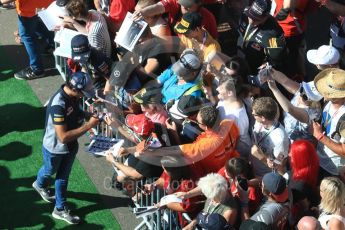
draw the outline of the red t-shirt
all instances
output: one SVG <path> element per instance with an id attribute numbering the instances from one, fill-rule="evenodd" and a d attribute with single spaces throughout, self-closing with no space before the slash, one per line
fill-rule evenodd
<path id="1" fill-rule="evenodd" d="M 259 206 L 263 196 L 260 190 L 259 190 L 252 186 L 248 186 L 248 191 L 249 189 L 248 196 L 249 202 L 248 206 L 250 214 L 252 214 L 256 211 Z M 235 197 L 239 197 L 238 190 L 236 184 L 231 181 L 230 182 L 225 173 L 225 166 L 218 171 L 218 174 L 225 178 L 229 183 L 230 185 L 230 191 L 234 196 Z"/>
<path id="2" fill-rule="evenodd" d="M 171 188 L 170 185 L 170 178 L 168 174 L 164 171 L 163 172 L 160 178 L 164 180 L 164 188 L 167 192 L 168 194 L 172 193 L 181 192 L 187 192 L 197 187 L 196 182 L 196 180 L 182 180 L 180 183 L 178 188 Z M 188 214 L 192 219 L 195 218 L 198 213 L 202 210 L 203 204 L 198 202 L 204 200 L 204 196 L 197 196 L 184 200 L 184 202 L 180 204 L 181 206 Z M 178 211 L 179 221 L 181 226 L 184 226 L 188 223 L 182 217 L 182 213 Z"/>
<path id="3" fill-rule="evenodd" d="M 306 23 L 305 16 L 307 11 L 309 11 L 315 7 L 316 5 L 312 3 L 312 0 L 300 0 L 296 1 L 296 5 L 297 4 L 296 8 L 294 12 L 290 12 L 288 16 L 285 20 L 281 21 L 277 21 L 282 28 L 284 32 L 285 37 L 287 37 L 296 36 L 301 34 L 301 32 L 304 32 L 306 28 Z M 274 15 L 275 17 L 279 12 L 282 9 L 284 0 L 274 0 L 277 6 L 276 7 Z"/>
<path id="4" fill-rule="evenodd" d="M 16 0 L 15 3 L 18 16 L 19 15 L 25 17 L 32 17 L 36 15 L 36 9 L 45 8 L 46 8 L 55 0 L 29 0 L 31 1 L 25 0 Z"/>
<path id="5" fill-rule="evenodd" d="M 165 12 L 167 12 L 169 16 L 169 24 L 173 26 L 175 26 L 175 24 L 181 20 L 182 15 L 181 11 L 181 7 L 178 3 L 177 0 L 161 0 L 160 3 L 162 3 L 165 9 Z M 200 7 L 199 12 L 202 17 L 202 26 L 210 33 L 213 38 L 217 39 L 218 37 L 217 26 L 215 18 L 213 14 L 205 8 L 204 7 Z"/>
<path id="6" fill-rule="evenodd" d="M 109 12 L 109 17 L 114 24 L 115 24 L 116 28 L 119 28 L 121 25 L 128 11 L 129 12 L 133 12 L 136 4 L 135 0 L 113 0 L 110 5 Z"/>

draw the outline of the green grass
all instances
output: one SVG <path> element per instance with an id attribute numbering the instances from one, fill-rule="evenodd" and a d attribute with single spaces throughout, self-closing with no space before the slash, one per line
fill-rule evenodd
<path id="1" fill-rule="evenodd" d="M 73 228 L 88 229 L 120 229 L 119 225 L 109 210 L 106 209 L 95 187 L 76 158 L 69 181 L 68 194 L 68 201 L 70 208 L 84 220 L 83 224 L 76 226 L 70 226 L 63 221 L 53 219 L 50 215 L 55 205 L 45 203 L 37 193 L 33 190 L 31 186 L 42 163 L 41 147 L 44 125 L 45 110 L 29 86 L 26 81 L 19 81 L 13 78 L 13 66 L 5 55 L 3 47 L 0 46 L 0 229 L 58 229 Z"/>

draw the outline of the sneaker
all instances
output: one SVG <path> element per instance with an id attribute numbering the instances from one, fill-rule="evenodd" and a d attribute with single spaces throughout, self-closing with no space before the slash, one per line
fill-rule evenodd
<path id="1" fill-rule="evenodd" d="M 65 206 L 64 209 L 60 211 L 55 207 L 53 212 L 52 215 L 55 219 L 58 219 L 63 220 L 70 224 L 79 224 L 80 222 L 80 218 L 78 216 L 74 216 L 70 214 L 70 210 L 68 210 Z"/>
<path id="2" fill-rule="evenodd" d="M 33 71 L 31 67 L 28 67 L 14 74 L 14 77 L 19 80 L 30 80 L 38 78 L 44 77 L 44 73 L 45 74 L 43 70 L 39 71 Z"/>
<path id="3" fill-rule="evenodd" d="M 37 181 L 35 181 L 34 183 L 33 181 L 32 187 L 39 193 L 43 200 L 49 203 L 51 203 L 55 201 L 55 195 L 51 195 L 53 194 L 51 190 L 48 188 L 41 188 L 37 185 Z"/>
<path id="4" fill-rule="evenodd" d="M 15 7 L 16 7 L 14 3 L 9 3 L 7 4 L 0 4 L 0 9 L 10 10 L 11 9 L 15 9 Z"/>

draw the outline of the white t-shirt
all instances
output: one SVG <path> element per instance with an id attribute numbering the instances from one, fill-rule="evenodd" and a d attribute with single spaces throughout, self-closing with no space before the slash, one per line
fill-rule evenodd
<path id="1" fill-rule="evenodd" d="M 324 145 L 320 142 L 318 142 L 317 150 L 320 160 L 320 166 L 325 170 L 330 173 L 334 175 L 338 175 L 338 168 L 345 165 L 345 158 L 340 156 Z M 322 117 L 322 125 L 325 129 L 325 135 L 333 141 L 340 144 L 340 137 L 338 138 L 334 137 L 333 133 L 334 134 L 336 130 L 336 127 L 340 118 L 345 112 L 345 105 L 344 105 L 335 111 L 331 109 L 331 102 L 328 102 L 323 110 Z"/>
<path id="2" fill-rule="evenodd" d="M 325 213 L 321 213 L 321 214 L 318 219 L 320 223 L 322 228 L 325 230 L 329 230 L 328 223 L 332 218 L 335 218 L 342 222 L 345 228 L 345 218 L 339 215 L 329 215 Z"/>
<path id="3" fill-rule="evenodd" d="M 155 25 L 151 26 L 150 27 L 152 34 L 157 35 L 158 31 L 159 31 L 160 27 L 165 26 L 167 26 L 167 22 L 161 17 L 156 21 Z"/>
<path id="4" fill-rule="evenodd" d="M 264 128 L 260 123 L 256 122 L 254 126 L 253 134 L 254 138 L 254 144 L 256 144 L 268 158 L 273 158 L 276 160 L 281 161 L 287 157 L 289 149 L 290 142 L 287 134 L 283 126 L 278 122 L 277 122 L 269 129 Z M 256 158 L 250 155 L 250 159 L 252 162 L 254 170 L 256 176 L 265 176 L 263 175 L 272 171 L 268 166 Z"/>
<path id="5" fill-rule="evenodd" d="M 227 107 L 224 106 L 224 101 L 219 101 L 217 107 L 219 111 L 219 115 L 221 120 L 227 119 L 234 120 L 240 131 L 240 135 L 236 150 L 240 153 L 240 155 L 244 157 L 248 157 L 250 153 L 250 149 L 252 145 L 252 142 L 248 131 L 249 127 L 249 121 L 246 110 L 244 106 L 238 109 L 231 109 Z"/>

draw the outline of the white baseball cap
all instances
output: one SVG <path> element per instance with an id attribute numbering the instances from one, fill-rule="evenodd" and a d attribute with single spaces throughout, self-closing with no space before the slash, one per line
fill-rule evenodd
<path id="1" fill-rule="evenodd" d="M 338 62 L 340 58 L 340 54 L 338 50 L 332 46 L 326 45 L 322 45 L 316 50 L 311 50 L 307 51 L 307 58 L 310 63 L 317 65 L 330 65 L 338 63 Z"/>
<path id="2" fill-rule="evenodd" d="M 315 86 L 314 81 L 309 81 L 311 82 L 302 82 L 302 86 L 309 100 L 316 101 L 320 101 L 323 97 L 318 91 Z"/>

